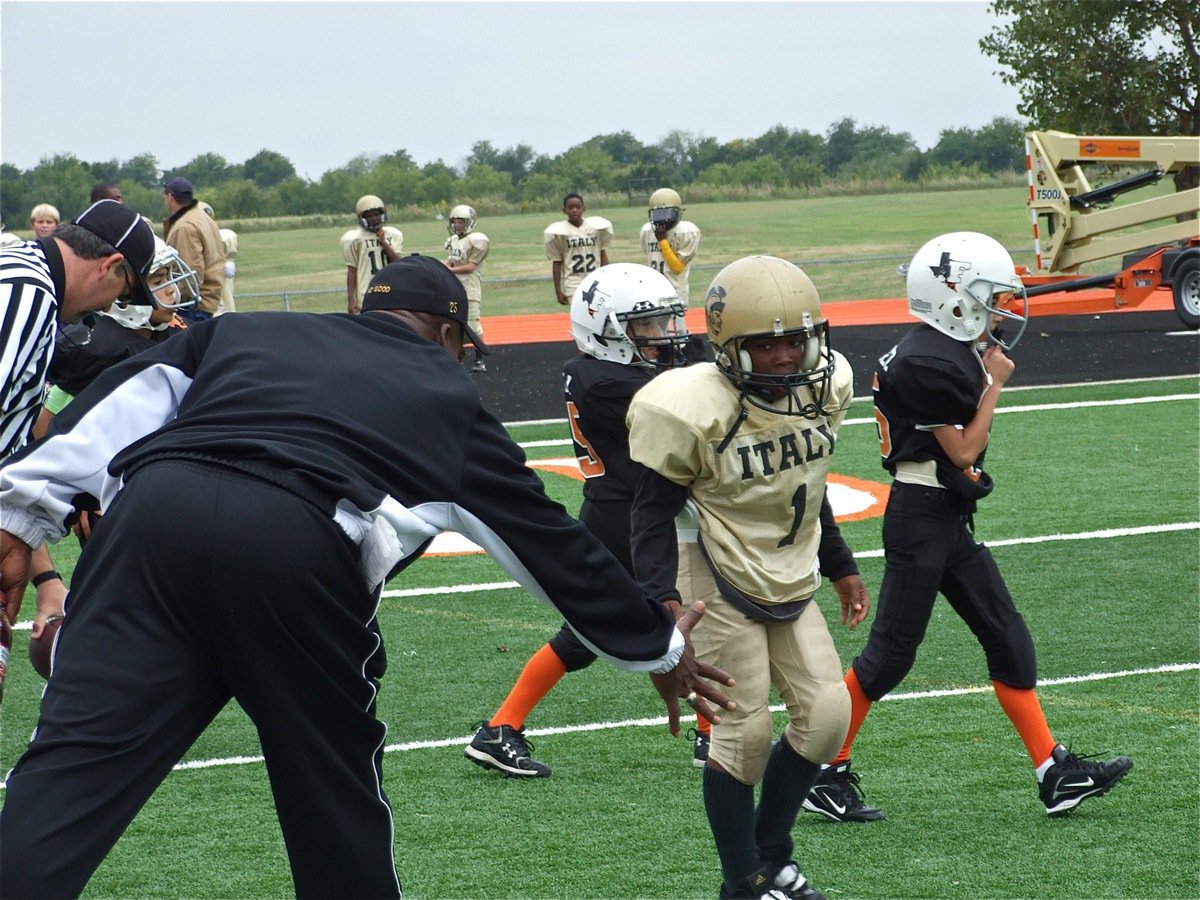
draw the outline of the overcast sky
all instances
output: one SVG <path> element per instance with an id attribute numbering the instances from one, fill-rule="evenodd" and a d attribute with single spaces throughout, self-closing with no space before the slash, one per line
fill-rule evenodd
<path id="1" fill-rule="evenodd" d="M 407 150 L 417 162 L 462 163 L 474 142 L 487 139 L 499 149 L 523 143 L 552 156 L 592 136 L 625 130 L 649 145 L 676 129 L 724 141 L 758 136 L 776 124 L 821 134 L 842 117 L 910 134 L 924 150 L 936 143 L 941 129 L 982 126 L 997 116 L 1016 117 L 1017 92 L 999 81 L 996 61 L 982 54 L 977 43 L 997 21 L 984 2 L 591 2 L 483 3 L 335 2 L 54 2 L 2 0 L 0 15 L 0 160 L 28 170 L 42 158 L 68 152 L 89 163 L 152 153 L 164 169 L 181 166 L 202 152 L 214 152 L 237 164 L 265 148 L 283 154 L 310 180 L 359 156 Z"/>

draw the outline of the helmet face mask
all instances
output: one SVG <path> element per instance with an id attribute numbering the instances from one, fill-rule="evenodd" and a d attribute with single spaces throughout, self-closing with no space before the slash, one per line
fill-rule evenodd
<path id="1" fill-rule="evenodd" d="M 477 220 L 476 210 L 472 207 L 467 205 L 457 205 L 450 210 L 448 217 L 447 230 L 451 235 L 462 236 L 467 234 L 474 230 Z"/>
<path id="2" fill-rule="evenodd" d="M 828 323 L 821 315 L 819 296 L 809 277 L 792 263 L 773 257 L 748 257 L 726 266 L 714 279 L 705 300 L 709 339 L 713 346 L 717 367 L 752 405 L 773 413 L 814 418 L 827 415 L 835 363 L 829 343 Z M 787 348 L 788 371 L 763 371 L 755 364 L 754 355 L 767 356 Z"/>
<path id="3" fill-rule="evenodd" d="M 684 350 L 690 338 L 685 323 L 686 304 L 665 276 L 646 266 L 618 262 L 602 267 L 585 278 L 573 295 L 570 310 L 573 337 L 580 352 L 607 361 L 660 369 L 686 365 Z"/>
<path id="4" fill-rule="evenodd" d="M 1001 244 L 989 236 L 973 232 L 955 232 L 933 238 L 918 250 L 908 268 L 906 276 L 909 312 L 914 316 L 954 339 L 965 342 L 995 343 L 1006 350 L 1012 349 L 1022 337 L 1028 321 L 1028 305 L 1024 284 L 1016 273 L 1011 257 Z M 1018 323 L 1016 336 L 1006 339 L 999 327 L 992 329 L 995 319 Z"/>
<path id="5" fill-rule="evenodd" d="M 153 307 L 131 303 L 127 297 L 119 297 L 112 305 L 110 312 L 125 325 L 132 328 L 152 327 L 156 324 L 164 324 L 170 317 L 161 317 L 161 322 L 151 321 L 154 310 L 175 310 L 193 307 L 199 302 L 200 294 L 199 278 L 194 270 L 184 261 L 175 248 L 155 236 L 155 253 L 145 280 L 155 302 Z"/>
<path id="6" fill-rule="evenodd" d="M 366 230 L 373 233 L 387 223 L 388 219 L 385 205 L 380 197 L 373 195 L 365 195 L 357 201 L 355 209 L 360 226 Z"/>

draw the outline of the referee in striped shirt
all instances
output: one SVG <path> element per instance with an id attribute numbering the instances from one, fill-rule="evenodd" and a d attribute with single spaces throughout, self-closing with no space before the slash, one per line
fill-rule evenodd
<path id="1" fill-rule="evenodd" d="M 46 373 L 53 355 L 56 326 L 77 321 L 91 312 L 107 308 L 120 295 L 137 304 L 153 304 L 153 297 L 145 278 L 154 254 L 154 235 L 149 225 L 132 210 L 111 199 L 94 203 L 71 223 L 59 225 L 51 236 L 0 249 L 0 461 L 17 452 L 27 442 L 43 401 Z M 0 598 L 11 620 L 18 612 L 25 586 L 22 582 Z M 31 569 L 56 576 L 44 546 L 36 551 Z M 35 637 L 46 616 L 62 610 L 38 609 Z"/>

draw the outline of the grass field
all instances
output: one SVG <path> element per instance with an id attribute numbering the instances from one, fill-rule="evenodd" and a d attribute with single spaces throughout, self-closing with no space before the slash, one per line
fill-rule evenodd
<path id="1" fill-rule="evenodd" d="M 701 250 L 693 264 L 693 299 L 720 266 L 742 256 L 762 252 L 797 261 L 896 256 L 908 259 L 924 239 L 949 230 L 975 230 L 988 232 L 1010 248 L 1033 247 L 1024 191 L 1012 187 L 880 196 L 854 196 L 687 205 L 685 216 L 699 225 L 703 233 Z M 317 311 L 344 309 L 345 269 L 339 242 L 344 227 L 245 234 L 240 240 L 236 289 L 238 295 L 270 292 L 328 290 L 328 296 L 292 298 L 293 308 Z M 549 280 L 550 266 L 542 247 L 542 231 L 555 217 L 543 213 L 483 218 L 478 225 L 492 241 L 485 278 L 545 280 L 484 283 L 484 316 L 557 311 Z M 812 273 L 825 299 L 855 299 L 899 294 L 902 284 L 895 275 L 896 261 L 884 261 L 872 267 L 839 273 L 835 267 Z M 645 262 L 636 240 L 647 213 L 640 208 L 588 209 L 613 221 L 615 235 L 609 261 Z M 404 250 L 442 257 L 446 223 L 429 220 L 393 223 L 405 233 Z M 279 308 L 279 297 L 239 300 L 237 309 Z M 913 235 L 924 235 L 915 245 Z"/>
<path id="2" fill-rule="evenodd" d="M 854 749 L 869 801 L 887 809 L 886 823 L 841 827 L 804 813 L 794 830 L 797 858 L 814 883 L 835 898 L 1194 898 L 1200 895 L 1200 490 L 1197 474 L 1200 383 L 1193 377 L 1005 392 L 988 461 L 999 488 L 976 516 L 978 537 L 990 544 L 1038 644 L 1042 702 L 1056 737 L 1082 753 L 1130 754 L 1137 766 L 1116 790 L 1058 821 L 1045 817 L 1025 750 L 993 698 L 978 645 L 945 604 L 938 605 L 915 668 L 894 695 L 874 710 Z M 720 877 L 688 745 L 667 735 L 661 706 L 646 680 L 599 664 L 563 679 L 527 722 L 538 757 L 555 768 L 551 779 L 516 783 L 470 765 L 461 754 L 474 722 L 494 711 L 528 656 L 558 628 L 555 616 L 515 587 L 485 556 L 426 557 L 389 585 L 379 613 L 391 660 L 379 704 L 390 731 L 384 783 L 396 814 L 396 854 L 408 897 L 713 897 Z M 85 897 L 284 897 L 293 891 L 257 742 L 243 713 L 227 707 L 149 803 L 95 876 Z M 0 721 L 0 766 L 11 766 L 33 726 L 41 683 L 24 662 L 28 631 L 19 631 Z M 841 433 L 835 469 L 856 479 L 882 479 L 869 403 L 859 402 Z M 873 592 L 882 574 L 878 518 L 842 526 Z M 533 460 L 568 456 L 565 424 L 511 426 Z M 579 506 L 579 482 L 546 472 L 547 489 L 572 512 Z M 830 620 L 844 664 L 862 648 L 866 628 L 850 633 Z M 65 541 L 54 558 L 69 577 L 74 549 Z M 837 605 L 826 587 L 819 596 L 828 616 Z"/>

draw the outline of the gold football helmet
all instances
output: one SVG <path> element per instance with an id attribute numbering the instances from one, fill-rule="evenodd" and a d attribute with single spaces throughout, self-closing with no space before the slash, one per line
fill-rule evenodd
<path id="1" fill-rule="evenodd" d="M 447 229 L 450 234 L 460 236 L 468 234 L 474 230 L 477 220 L 477 215 L 475 209 L 468 205 L 462 204 L 454 207 L 449 211 Z M 465 225 L 456 227 L 456 221 Z"/>
<path id="2" fill-rule="evenodd" d="M 835 362 L 829 344 L 828 323 L 822 316 L 818 292 L 809 277 L 794 264 L 776 257 L 758 256 L 742 258 L 726 266 L 715 277 L 705 297 L 706 325 L 718 367 L 752 404 L 770 412 L 815 418 L 826 414 Z M 756 372 L 746 343 L 754 338 L 791 337 L 800 348 L 797 370 L 789 374 Z"/>
<path id="3" fill-rule="evenodd" d="M 387 222 L 387 214 L 385 205 L 382 199 L 375 195 L 364 195 L 357 201 L 355 209 L 360 225 L 368 231 L 374 232 Z"/>
<path id="4" fill-rule="evenodd" d="M 669 188 L 660 188 L 652 193 L 649 200 L 649 220 L 653 226 L 664 225 L 668 231 L 675 226 L 681 220 L 682 206 L 682 201 L 679 193 Z"/>

